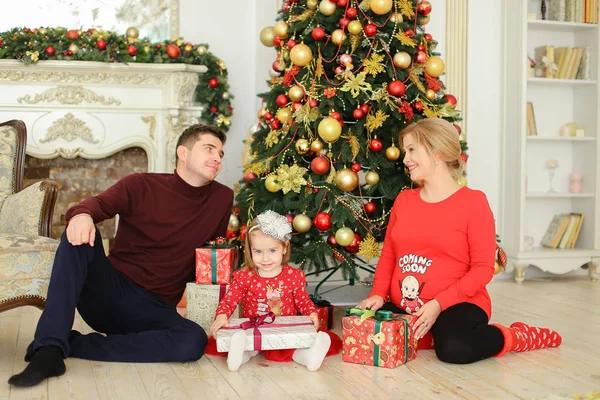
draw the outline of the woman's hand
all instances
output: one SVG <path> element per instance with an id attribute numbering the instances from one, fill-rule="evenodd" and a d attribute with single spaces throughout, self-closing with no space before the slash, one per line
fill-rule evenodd
<path id="1" fill-rule="evenodd" d="M 434 299 L 424 304 L 416 313 L 412 313 L 418 318 L 413 327 L 415 336 L 417 340 L 421 339 L 432 327 L 437 319 L 442 310 L 439 302 L 435 299 Z"/>
<path id="2" fill-rule="evenodd" d="M 368 308 L 372 310 L 377 310 L 382 307 L 384 303 L 384 299 L 380 296 L 379 295 L 375 295 L 365 299 L 358 304 L 357 307 L 362 309 L 366 309 Z"/>
<path id="3" fill-rule="evenodd" d="M 216 317 L 209 330 L 210 331 L 210 335 L 216 338 L 216 332 L 223 327 L 227 327 L 228 325 L 228 319 L 226 314 L 221 314 Z"/>
<path id="4" fill-rule="evenodd" d="M 318 330 L 319 328 L 319 321 L 318 314 L 314 312 L 308 316 L 308 319 L 315 325 L 315 329 Z"/>

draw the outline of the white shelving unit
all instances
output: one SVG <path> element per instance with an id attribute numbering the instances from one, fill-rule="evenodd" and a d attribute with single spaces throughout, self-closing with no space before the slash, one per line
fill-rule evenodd
<path id="1" fill-rule="evenodd" d="M 526 268 L 531 265 L 554 274 L 562 274 L 582 268 L 589 268 L 590 278 L 597 279 L 596 266 L 600 261 L 600 170 L 599 125 L 600 100 L 599 69 L 600 31 L 597 24 L 549 21 L 541 20 L 539 0 L 506 0 L 504 12 L 505 51 L 504 122 L 503 211 L 501 216 L 504 225 L 502 243 L 507 255 L 510 268 L 514 267 L 514 278 L 517 283 L 523 283 Z M 576 47 L 592 47 L 590 80 L 529 78 L 527 57 L 535 58 L 535 48 L 546 45 Z M 575 249 L 550 249 L 541 247 L 541 241 L 554 214 L 569 213 L 584 213 L 584 221 Z M 560 127 L 571 122 L 584 125 L 585 137 L 559 137 Z M 569 193 L 569 176 L 571 172 L 583 173 L 583 189 L 581 193 Z M 527 136 L 527 102 L 533 103 L 537 132 L 537 136 Z M 547 159 L 558 159 L 558 165 L 551 183 L 545 164 Z M 533 238 L 534 248 L 528 248 L 525 237 Z M 527 20 L 528 13 L 536 13 L 538 20 Z M 549 192 L 551 186 L 556 192 Z"/>

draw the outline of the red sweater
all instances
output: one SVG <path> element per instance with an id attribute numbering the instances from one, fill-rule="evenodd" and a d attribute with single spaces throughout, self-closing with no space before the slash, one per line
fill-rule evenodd
<path id="1" fill-rule="evenodd" d="M 390 295 L 392 303 L 412 314 L 425 303 L 433 299 L 437 299 L 443 310 L 462 302 L 472 303 L 482 308 L 491 318 L 491 302 L 486 286 L 493 277 L 496 245 L 494 217 L 484 193 L 464 187 L 445 200 L 435 203 L 427 203 L 419 197 L 421 189 L 405 190 L 396 198 L 390 218 L 381 255 L 376 270 L 373 287 L 370 296 L 379 295 L 385 299 Z"/>
<path id="2" fill-rule="evenodd" d="M 294 316 L 299 314 L 308 315 L 317 311 L 306 290 L 306 279 L 304 273 L 299 269 L 284 265 L 280 274 L 271 278 L 264 278 L 246 268 L 235 271 L 233 275 L 233 281 L 226 294 L 218 305 L 215 315 L 226 314 L 229 319 L 238 304 L 243 303 L 242 318 L 248 318 L 262 315 L 272 311 L 275 315 L 288 316 Z"/>
<path id="3" fill-rule="evenodd" d="M 181 299 L 186 283 L 194 280 L 194 250 L 208 241 L 225 235 L 233 205 L 233 191 L 220 183 L 214 182 L 202 187 L 191 186 L 175 174 L 146 173 L 129 175 L 99 195 L 85 200 L 70 209 L 66 215 L 67 224 L 74 215 L 85 213 L 91 214 L 95 224 L 119 214 L 118 230 L 108 258 L 113 266 L 131 281 L 173 305 Z"/>

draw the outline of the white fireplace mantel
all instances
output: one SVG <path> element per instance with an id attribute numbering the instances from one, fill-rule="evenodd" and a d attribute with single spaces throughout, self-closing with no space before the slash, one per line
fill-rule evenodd
<path id="1" fill-rule="evenodd" d="M 15 119 L 24 120 L 28 131 L 27 154 L 37 158 L 52 158 L 60 156 L 67 158 L 81 157 L 93 159 L 104 158 L 126 148 L 142 147 L 148 155 L 148 171 L 153 172 L 172 172 L 174 168 L 175 146 L 178 137 L 187 126 L 198 122 L 203 107 L 194 103 L 194 96 L 200 73 L 206 72 L 206 66 L 179 64 L 127 64 L 73 61 L 43 61 L 29 66 L 15 60 L 0 60 L 0 121 Z"/>

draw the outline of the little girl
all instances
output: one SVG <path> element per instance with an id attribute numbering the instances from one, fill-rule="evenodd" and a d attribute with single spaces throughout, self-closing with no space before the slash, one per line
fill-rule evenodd
<path id="1" fill-rule="evenodd" d="M 210 329 L 210 333 L 214 338 L 218 329 L 228 326 L 228 320 L 239 303 L 243 303 L 242 317 L 250 318 L 272 312 L 276 315 L 285 316 L 306 315 L 318 328 L 318 316 L 316 308 L 306 290 L 305 276 L 303 272 L 286 264 L 290 258 L 290 243 L 292 228 L 286 217 L 269 210 L 259 215 L 250 223 L 245 241 L 244 252 L 245 267 L 233 273 L 233 281 L 228 291 L 217 307 L 215 319 Z M 332 354 L 330 350 L 332 339 L 342 342 L 337 335 L 327 332 L 319 331 L 311 348 L 304 349 L 264 350 L 262 352 L 267 360 L 285 362 L 294 361 L 307 367 L 308 371 L 317 371 L 326 356 Z M 246 331 L 239 331 L 232 335 L 227 360 L 229 370 L 236 371 L 253 356 L 257 355 L 259 351 L 244 351 L 246 340 Z M 206 354 L 215 354 L 213 349 L 214 339 L 210 339 Z M 332 351 L 339 351 L 338 343 Z"/>

